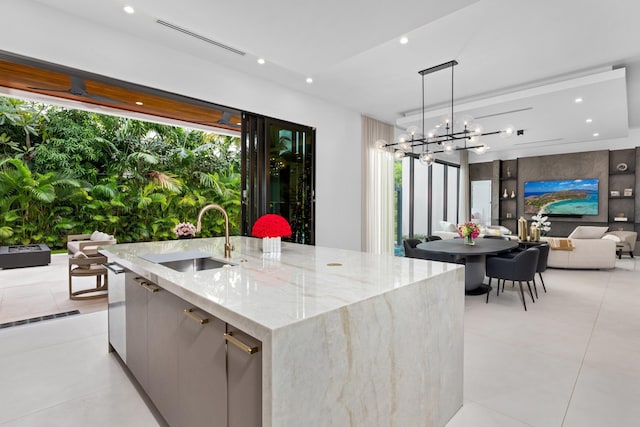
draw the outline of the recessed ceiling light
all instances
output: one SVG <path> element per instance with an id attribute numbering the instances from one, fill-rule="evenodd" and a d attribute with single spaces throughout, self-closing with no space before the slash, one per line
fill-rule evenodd
<path id="1" fill-rule="evenodd" d="M 579 97 L 577 98 L 575 98 L 574 102 L 577 103 L 581 103 L 583 102 L 583 98 Z"/>
<path id="2" fill-rule="evenodd" d="M 127 5 L 122 9 L 128 14 L 132 14 L 135 13 L 135 9 L 131 6 Z"/>
<path id="3" fill-rule="evenodd" d="M 261 65 L 265 64 L 265 60 L 262 58 L 260 58 L 256 61 Z"/>
<path id="4" fill-rule="evenodd" d="M 144 105 L 143 102 L 139 101 L 136 101 L 135 104 L 140 106 Z"/>
<path id="5" fill-rule="evenodd" d="M 407 37 L 403 37 L 400 39 L 400 43 L 403 44 L 407 44 L 409 40 L 408 39 Z"/>
<path id="6" fill-rule="evenodd" d="M 590 118 L 589 118 L 584 121 L 587 123 L 592 123 L 593 120 Z"/>
<path id="7" fill-rule="evenodd" d="M 598 137 L 600 134 L 596 132 L 597 133 L 593 133 L 593 137 Z"/>
<path id="8" fill-rule="evenodd" d="M 307 83 L 309 84 L 313 83 L 313 79 L 311 77 L 307 77 L 306 80 Z"/>

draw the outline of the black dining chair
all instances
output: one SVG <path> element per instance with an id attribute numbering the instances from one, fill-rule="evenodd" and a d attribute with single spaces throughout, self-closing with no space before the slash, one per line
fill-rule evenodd
<path id="1" fill-rule="evenodd" d="M 542 284 L 544 292 L 547 293 L 544 281 L 542 276 L 542 272 L 546 271 L 550 247 L 548 243 L 543 243 L 535 247 L 539 250 L 539 256 L 536 271 L 538 274 Z M 536 286 L 535 275 L 534 274 L 533 282 L 534 286 L 534 290 L 537 298 L 537 291 Z"/>
<path id="2" fill-rule="evenodd" d="M 539 255 L 539 249 L 532 247 L 515 255 L 511 258 L 506 257 L 494 256 L 488 257 L 486 261 L 486 274 L 489 278 L 489 287 L 493 278 L 498 279 L 497 292 L 499 296 L 500 286 L 500 279 L 503 283 L 507 280 L 519 282 L 520 291 L 524 308 L 526 312 L 527 310 L 522 281 L 526 282 L 533 302 L 535 303 L 534 295 L 531 288 L 530 283 L 534 278 L 537 268 Z M 490 292 L 487 292 L 486 302 L 488 302 Z"/>
<path id="3" fill-rule="evenodd" d="M 483 238 L 488 239 L 493 239 L 506 240 L 510 240 L 508 237 L 500 235 L 484 235 Z"/>
<path id="4" fill-rule="evenodd" d="M 430 235 L 425 238 L 425 241 L 431 241 L 442 240 L 442 237 L 435 235 Z"/>
<path id="5" fill-rule="evenodd" d="M 413 258 L 423 259 L 427 260 L 445 262 L 449 263 L 464 264 L 464 258 L 459 258 L 454 255 L 442 253 L 435 253 L 415 247 L 422 241 L 415 239 L 406 239 L 403 243 L 405 250 L 405 256 Z M 431 236 L 436 238 L 432 240 L 443 240 L 437 236 Z M 431 241 L 427 236 L 426 241 Z"/>
<path id="6" fill-rule="evenodd" d="M 407 239 L 403 241 L 403 243 L 404 248 L 406 257 L 415 258 L 420 258 L 417 256 L 416 249 L 417 251 L 416 246 L 423 241 L 416 239 Z"/>

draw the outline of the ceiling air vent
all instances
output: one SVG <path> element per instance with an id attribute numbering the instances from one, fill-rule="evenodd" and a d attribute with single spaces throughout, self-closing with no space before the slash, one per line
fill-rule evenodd
<path id="1" fill-rule="evenodd" d="M 516 113 L 531 110 L 534 108 L 532 107 L 527 107 L 518 109 L 491 114 L 489 114 L 481 116 L 475 117 L 476 120 L 485 118 L 498 116 L 503 115 Z"/>
<path id="2" fill-rule="evenodd" d="M 247 53 L 244 52 L 224 44 L 208 38 L 176 25 L 160 19 L 155 20 L 159 24 L 198 39 L 207 43 L 211 44 L 229 51 L 239 55 L 243 56 Z"/>

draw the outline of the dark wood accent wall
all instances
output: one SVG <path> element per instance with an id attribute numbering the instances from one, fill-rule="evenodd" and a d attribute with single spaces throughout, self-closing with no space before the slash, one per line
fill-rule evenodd
<path id="1" fill-rule="evenodd" d="M 519 158 L 517 162 L 517 217 L 522 216 L 524 209 L 524 183 L 528 181 L 599 178 L 599 214 L 595 216 L 585 216 L 574 218 L 552 217 L 552 229 L 549 235 L 556 236 L 567 236 L 578 225 L 612 226 L 609 222 L 609 194 L 610 154 L 617 161 L 625 160 L 636 165 L 640 165 L 640 147 L 635 149 L 610 151 L 608 150 Z M 500 161 L 470 164 L 470 180 L 492 179 L 495 184 L 500 182 L 497 174 L 500 170 Z M 637 191 L 640 185 L 640 173 L 636 172 L 634 193 L 635 199 L 635 228 L 638 232 L 640 221 L 640 198 Z M 500 214 L 494 211 L 491 218 L 497 218 Z M 494 197 L 499 196 L 497 192 L 503 189 L 494 189 Z M 528 214 L 526 218 L 531 219 Z"/>

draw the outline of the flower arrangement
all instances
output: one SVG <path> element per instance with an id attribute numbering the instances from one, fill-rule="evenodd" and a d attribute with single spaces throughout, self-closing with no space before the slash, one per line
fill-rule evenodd
<path id="1" fill-rule="evenodd" d="M 262 238 L 287 237 L 291 237 L 292 232 L 289 224 L 285 218 L 276 214 L 265 214 L 259 218 L 254 224 L 252 230 L 252 236 Z"/>
<path id="2" fill-rule="evenodd" d="M 550 231 L 551 227 L 550 228 L 551 222 L 547 220 L 549 219 L 548 216 L 544 216 L 542 212 L 540 212 L 532 216 L 532 224 L 530 225 L 537 227 L 540 231 L 542 236 L 546 236 L 547 232 Z"/>
<path id="3" fill-rule="evenodd" d="M 480 230 L 479 226 L 475 223 L 471 222 L 466 222 L 458 225 L 458 233 L 460 237 L 469 237 L 469 236 L 473 239 L 477 238 L 480 234 Z"/>
<path id="4" fill-rule="evenodd" d="M 192 223 L 188 222 L 178 223 L 174 228 L 173 231 L 178 238 L 183 238 L 194 237 L 196 233 L 196 227 Z"/>
<path id="5" fill-rule="evenodd" d="M 469 245 L 473 245 L 475 244 L 473 239 L 477 238 L 480 234 L 480 229 L 477 223 L 470 222 L 466 222 L 458 225 L 458 232 L 459 236 L 465 238 L 465 244 Z"/>

